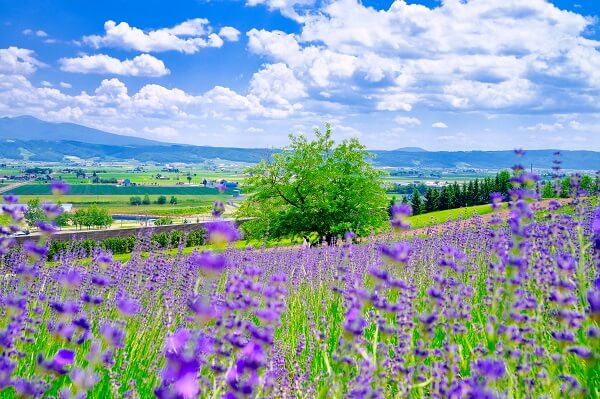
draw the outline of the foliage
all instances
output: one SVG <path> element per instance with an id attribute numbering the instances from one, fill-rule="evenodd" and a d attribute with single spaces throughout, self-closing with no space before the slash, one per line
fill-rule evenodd
<path id="1" fill-rule="evenodd" d="M 161 217 L 154 222 L 154 225 L 157 226 L 173 224 L 173 219 L 169 217 Z"/>
<path id="2" fill-rule="evenodd" d="M 126 237 L 109 237 L 99 242 L 91 239 L 64 241 L 51 241 L 49 247 L 48 260 L 56 260 L 60 254 L 67 252 L 72 253 L 76 253 L 84 257 L 91 256 L 95 249 L 102 248 L 109 251 L 114 254 L 130 254 L 138 243 L 138 237 L 134 236 L 128 236 Z M 181 240 L 185 237 L 185 247 L 191 247 L 202 246 L 205 242 L 205 231 L 202 229 L 196 229 L 184 234 L 181 231 L 175 230 L 171 232 L 166 232 L 153 234 L 150 239 L 154 243 L 158 244 L 159 248 L 166 249 L 178 246 Z"/>
<path id="3" fill-rule="evenodd" d="M 25 219 L 30 228 L 34 226 L 39 222 L 47 220 L 46 216 L 40 207 L 40 199 L 33 199 L 27 202 L 27 210 L 25 213 Z"/>
<path id="4" fill-rule="evenodd" d="M 130 204 L 135 206 L 143 204 L 142 203 L 142 201 L 141 197 L 137 196 L 132 196 L 131 198 L 130 196 L 129 202 Z"/>
<path id="5" fill-rule="evenodd" d="M 306 137 L 290 135 L 291 144 L 285 151 L 273 155 L 271 163 L 264 161 L 246 171 L 250 174 L 246 184 L 251 196 L 240 206 L 238 217 L 252 217 L 257 219 L 244 223 L 243 227 L 247 235 L 257 237 L 269 235 L 275 237 L 299 235 L 309 235 L 313 232 L 328 238 L 351 230 L 360 235 L 368 234 L 372 228 L 382 227 L 386 216 L 386 199 L 381 180 L 382 173 L 374 168 L 368 161 L 371 156 L 357 139 L 345 140 L 337 146 L 332 138 L 331 128 L 327 124 L 325 132 L 315 131 L 315 140 L 309 141 Z"/>
<path id="6" fill-rule="evenodd" d="M 71 219 L 74 225 L 80 227 L 84 226 L 89 228 L 90 227 L 104 227 L 112 225 L 112 217 L 109 213 L 105 208 L 101 208 L 94 204 L 88 207 L 82 208 L 77 209 L 71 217 Z"/>
<path id="7" fill-rule="evenodd" d="M 169 204 L 174 205 L 178 203 L 176 202 L 178 202 L 176 197 L 175 196 L 171 196 L 169 202 Z"/>
<path id="8" fill-rule="evenodd" d="M 157 204 L 163 205 L 167 203 L 167 199 L 166 196 L 162 195 L 158 197 L 156 201 Z"/>
<path id="9" fill-rule="evenodd" d="M 148 194 L 144 195 L 142 202 L 143 205 L 150 205 L 151 203 L 151 201 L 148 195 L 146 195 Z"/>

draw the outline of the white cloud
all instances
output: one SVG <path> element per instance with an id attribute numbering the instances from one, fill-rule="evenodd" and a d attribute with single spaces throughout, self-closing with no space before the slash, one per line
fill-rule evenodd
<path id="1" fill-rule="evenodd" d="M 356 104 L 356 93 L 361 93 L 366 106 L 385 111 L 408 110 L 419 105 L 432 109 L 493 110 L 499 112 L 525 111 L 546 112 L 583 106 L 598 109 L 596 97 L 582 90 L 582 83 L 589 89 L 600 90 L 600 43 L 583 37 L 586 30 L 594 24 L 594 20 L 572 12 L 561 10 L 546 0 L 536 0 L 525 3 L 520 0 L 445 1 L 433 8 L 397 0 L 385 11 L 366 6 L 356 0 L 331 0 L 321 8 L 305 9 L 302 2 L 279 0 L 249 0 L 250 5 L 263 4 L 291 15 L 296 11 L 302 11 L 300 34 L 252 29 L 248 33 L 250 50 L 275 62 L 284 62 L 309 87 L 327 87 L 327 96 L 343 104 L 346 99 Z"/>
<path id="2" fill-rule="evenodd" d="M 106 33 L 102 36 L 98 35 L 84 36 L 83 42 L 96 48 L 107 47 L 112 47 L 145 52 L 177 51 L 189 54 L 197 53 L 201 48 L 212 47 L 219 47 L 223 46 L 223 40 L 216 34 L 211 32 L 208 20 L 200 18 L 188 20 L 173 27 L 147 31 L 131 26 L 126 22 L 117 23 L 111 20 L 105 22 L 104 27 Z M 231 30 L 227 33 L 231 35 Z"/>
<path id="3" fill-rule="evenodd" d="M 398 125 L 408 127 L 414 127 L 419 126 L 421 125 L 421 121 L 417 118 L 413 117 L 407 117 L 399 116 L 395 118 L 394 119 L 394 120 Z"/>
<path id="4" fill-rule="evenodd" d="M 231 42 L 235 42 L 239 40 L 240 32 L 240 31 L 235 28 L 228 26 L 226 26 L 221 28 L 218 35 L 226 40 Z"/>
<path id="5" fill-rule="evenodd" d="M 27 36 L 32 35 L 34 35 L 41 38 L 45 38 L 49 36 L 48 35 L 45 31 L 41 30 L 37 30 L 35 31 L 31 29 L 27 28 L 22 31 L 22 34 Z M 49 40 L 51 39 L 46 39 Z"/>
<path id="6" fill-rule="evenodd" d="M 290 101 L 307 96 L 303 83 L 296 78 L 292 70 L 282 63 L 267 65 L 258 72 L 254 74 L 251 80 L 249 92 L 264 103 L 273 104 L 277 106 L 286 108 L 291 107 L 297 107 L 300 105 L 291 105 Z"/>
<path id="7" fill-rule="evenodd" d="M 72 58 L 62 58 L 59 62 L 62 70 L 67 72 L 82 73 L 112 74 L 130 76 L 138 76 L 159 77 L 171 73 L 165 66 L 163 61 L 148 54 L 142 54 L 130 60 L 128 59 L 122 61 L 116 58 L 103 54 L 96 55 L 88 55 Z"/>
<path id="8" fill-rule="evenodd" d="M 315 3 L 315 0 L 247 0 L 246 4 L 250 6 L 265 5 L 270 10 L 279 10 L 281 14 L 297 21 L 301 21 L 304 19 L 303 12 L 297 10 L 300 9 L 305 8 Z"/>
<path id="9" fill-rule="evenodd" d="M 445 129 L 449 127 L 443 122 L 436 122 L 432 124 L 432 127 L 434 128 L 441 129 Z"/>
<path id="10" fill-rule="evenodd" d="M 168 126 L 159 126 L 155 127 L 145 127 L 143 131 L 160 140 L 177 138 L 179 136 L 179 132 L 175 128 Z"/>
<path id="11" fill-rule="evenodd" d="M 51 87 L 54 85 L 51 82 L 47 81 L 45 81 L 45 80 L 41 82 L 42 86 L 47 87 Z"/>
<path id="12" fill-rule="evenodd" d="M 25 75 L 33 73 L 37 68 L 46 65 L 34 58 L 34 52 L 35 51 L 12 46 L 5 49 L 0 49 L 0 73 L 23 74 Z"/>
<path id="13" fill-rule="evenodd" d="M 60 87 L 69 89 L 70 88 L 73 86 L 69 83 L 65 82 L 60 82 L 59 85 Z"/>

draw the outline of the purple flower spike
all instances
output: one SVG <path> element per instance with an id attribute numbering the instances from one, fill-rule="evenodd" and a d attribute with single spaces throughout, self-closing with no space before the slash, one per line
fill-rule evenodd
<path id="1" fill-rule="evenodd" d="M 26 252 L 35 257 L 42 258 L 47 256 L 49 250 L 47 246 L 45 246 L 37 245 L 34 241 L 28 240 L 23 243 L 23 248 Z"/>
<path id="2" fill-rule="evenodd" d="M 137 301 L 129 299 L 125 297 L 122 297 L 117 300 L 117 306 L 121 313 L 127 316 L 132 316 L 140 312 L 141 306 Z"/>
<path id="3" fill-rule="evenodd" d="M 572 347 L 566 350 L 569 351 L 567 352 L 574 354 L 579 357 L 584 359 L 588 359 L 591 358 L 592 354 L 593 354 L 591 350 L 587 348 L 583 347 Z"/>
<path id="4" fill-rule="evenodd" d="M 490 378 L 496 380 L 500 379 L 505 375 L 506 371 L 506 367 L 503 361 L 498 359 L 481 359 L 476 361 L 475 368 L 480 375 L 486 378 Z"/>
<path id="5" fill-rule="evenodd" d="M 44 365 L 47 369 L 61 375 L 67 373 L 66 367 L 74 363 L 75 355 L 74 351 L 67 349 L 60 349 L 52 360 Z"/>
<path id="6" fill-rule="evenodd" d="M 18 203 L 18 197 L 12 194 L 11 194 L 4 195 L 4 201 L 9 204 L 14 204 Z"/>
<path id="7" fill-rule="evenodd" d="M 406 264 L 409 262 L 412 250 L 409 244 L 405 242 L 401 242 L 391 246 L 380 246 L 379 249 L 380 253 L 384 256 L 395 262 Z"/>
<path id="8" fill-rule="evenodd" d="M 50 223 L 45 222 L 41 221 L 36 221 L 36 225 L 42 234 L 49 235 L 58 232 L 58 227 Z"/>
<path id="9" fill-rule="evenodd" d="M 50 203 L 43 203 L 39 206 L 45 214 L 49 217 L 51 218 L 55 218 L 59 216 L 63 213 L 63 209 L 61 205 Z"/>
<path id="10" fill-rule="evenodd" d="M 600 320 L 600 289 L 594 289 L 587 292 L 587 298 L 589 305 L 589 312 L 593 320 Z"/>
<path id="11" fill-rule="evenodd" d="M 63 181 L 58 180 L 50 183 L 51 190 L 54 195 L 60 195 L 68 193 L 70 188 L 68 184 Z"/>
<path id="12" fill-rule="evenodd" d="M 199 252 L 201 253 L 196 252 L 192 253 L 189 258 L 189 263 L 211 273 L 219 273 L 223 271 L 227 265 L 227 261 L 225 256 L 221 254 L 215 254 L 211 252 L 205 251 Z"/>
<path id="13" fill-rule="evenodd" d="M 390 222 L 393 228 L 400 229 L 406 229 L 410 228 L 410 224 L 408 223 L 408 219 L 412 214 L 412 210 L 411 206 L 407 204 L 402 203 L 392 205 L 390 209 Z"/>
<path id="14" fill-rule="evenodd" d="M 206 234 L 208 241 L 217 244 L 223 244 L 228 242 L 232 242 L 240 239 L 241 235 L 239 231 L 235 225 L 231 222 L 223 221 L 215 222 L 206 224 Z"/>
<path id="15" fill-rule="evenodd" d="M 213 206 L 212 215 L 215 217 L 220 217 L 225 211 L 225 207 L 223 202 L 217 201 L 216 201 Z"/>

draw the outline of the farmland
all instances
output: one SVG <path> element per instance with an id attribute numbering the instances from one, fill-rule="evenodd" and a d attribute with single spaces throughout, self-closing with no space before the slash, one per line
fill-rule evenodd
<path id="1" fill-rule="evenodd" d="M 214 269 L 213 259 L 199 253 L 139 255 L 145 250 L 142 242 L 126 263 L 111 260 L 108 254 L 96 253 L 90 263 L 78 263 L 74 254 L 66 254 L 51 268 L 40 266 L 32 280 L 14 272 L 28 263 L 26 256 L 2 263 L 2 274 L 15 276 L 2 281 L 0 289 L 5 297 L 17 287 L 26 292 L 47 292 L 40 301 L 37 294 L 23 298 L 37 307 L 15 307 L 15 315 L 27 314 L 31 322 L 12 317 L 0 327 L 16 336 L 8 345 L 27 356 L 10 358 L 14 381 L 34 381 L 33 392 L 85 391 L 90 398 L 127 396 L 130 391 L 144 398 L 180 390 L 181 382 L 190 380 L 182 397 L 208 398 L 225 394 L 251 393 L 253 397 L 290 397 L 311 392 L 312 397 L 345 397 L 379 392 L 387 397 L 447 397 L 454 391 L 465 397 L 474 392 L 506 397 L 565 397 L 595 396 L 600 374 L 596 361 L 598 321 L 596 270 L 592 266 L 600 259 L 593 240 L 600 238 L 600 211 L 587 201 L 579 201 L 568 215 L 557 208 L 539 223 L 520 215 L 516 222 L 534 233 L 527 237 L 503 224 L 485 223 L 475 217 L 464 229 L 450 228 L 435 235 L 403 241 L 402 236 L 392 232 L 359 245 L 349 240 L 339 246 L 250 251 L 212 247 L 226 262 L 223 269 Z M 573 283 L 561 294 L 574 300 L 562 303 L 552 299 L 559 281 L 547 278 L 550 271 Z M 529 252 L 511 252 L 511 258 L 505 257 L 504 248 L 516 241 Z M 504 276 L 518 272 L 521 277 L 506 289 Z M 549 311 L 573 316 L 577 322 L 567 323 Z M 100 303 L 78 302 L 87 295 L 102 299 Z M 230 382 L 233 371 L 237 373 L 246 386 Z M 540 305 L 520 308 L 523 297 Z M 527 261 L 517 267 L 511 261 L 516 256 Z M 5 397 L 14 397 L 12 388 L 4 391 Z M 38 326 L 35 332 L 27 328 L 28 322 Z M 520 370 L 525 361 L 529 366 L 527 371 Z M 524 383 L 534 377 L 537 384 Z M 560 235 L 552 233 L 560 225 Z M 520 356 L 509 355 L 518 349 Z"/>
<path id="2" fill-rule="evenodd" d="M 195 196 L 214 195 L 218 194 L 218 190 L 213 188 L 198 186 L 120 186 L 105 184 L 79 184 L 71 186 L 68 195 L 79 196 L 112 196 L 153 195 L 178 195 Z M 51 190 L 48 184 L 27 184 L 18 187 L 11 191 L 14 195 L 31 195 L 46 196 L 51 195 Z"/>

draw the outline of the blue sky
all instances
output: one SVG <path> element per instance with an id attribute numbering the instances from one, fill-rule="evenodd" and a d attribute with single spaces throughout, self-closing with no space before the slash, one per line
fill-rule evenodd
<path id="1" fill-rule="evenodd" d="M 600 5 L 598 1 L 493 0 L 399 1 L 313 0 L 109 1 L 97 2 L 0 0 L 0 116 L 32 115 L 48 121 L 68 121 L 119 133 L 165 141 L 217 146 L 265 147 L 286 145 L 288 133 L 310 133 L 315 127 L 331 122 L 336 138 L 357 137 L 372 150 L 416 146 L 432 150 L 455 150 L 529 148 L 600 149 Z"/>

